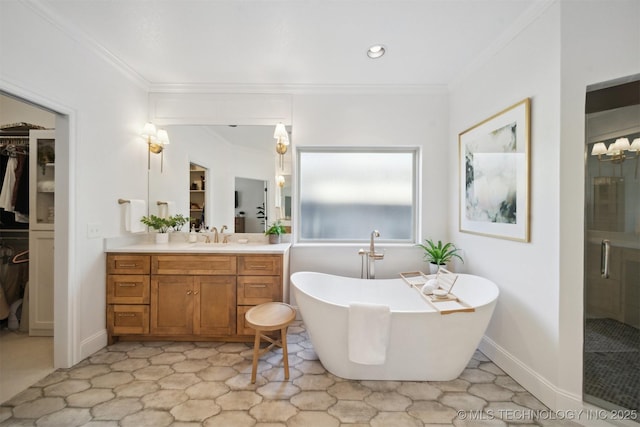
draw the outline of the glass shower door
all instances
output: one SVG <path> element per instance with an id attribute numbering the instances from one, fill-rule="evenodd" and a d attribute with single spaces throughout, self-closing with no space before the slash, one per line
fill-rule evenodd
<path id="1" fill-rule="evenodd" d="M 587 90 L 585 186 L 585 287 L 584 310 L 585 316 L 583 386 L 584 400 L 606 408 L 626 408 L 640 411 L 640 173 L 639 169 L 640 141 L 640 75 L 619 82 L 600 85 Z"/>

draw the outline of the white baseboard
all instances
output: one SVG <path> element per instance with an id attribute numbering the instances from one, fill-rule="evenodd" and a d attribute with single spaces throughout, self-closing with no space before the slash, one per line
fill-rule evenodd
<path id="1" fill-rule="evenodd" d="M 592 427 L 622 426 L 627 427 L 634 427 L 638 425 L 635 421 L 629 420 L 618 421 L 612 418 L 610 412 L 592 405 L 582 400 L 582 396 L 569 392 L 554 385 L 485 335 L 480 342 L 479 349 L 490 359 L 506 373 L 544 404 L 560 416 L 565 415 L 567 420 L 573 421 L 581 425 Z"/>
<path id="2" fill-rule="evenodd" d="M 100 331 L 82 341 L 80 345 L 80 360 L 84 360 L 86 358 L 90 356 L 107 345 L 107 331 L 108 330 L 104 329 Z"/>
<path id="3" fill-rule="evenodd" d="M 502 347 L 486 336 L 484 336 L 480 342 L 479 349 L 497 365 L 510 376 L 545 405 L 554 411 L 565 410 L 575 410 L 583 407 L 582 396 L 573 394 L 559 388 L 525 364 Z"/>

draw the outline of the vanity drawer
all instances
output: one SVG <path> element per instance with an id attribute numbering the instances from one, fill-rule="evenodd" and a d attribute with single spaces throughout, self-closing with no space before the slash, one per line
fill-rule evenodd
<path id="1" fill-rule="evenodd" d="M 112 304 L 148 304 L 150 297 L 150 279 L 148 275 L 108 275 L 107 280 L 107 303 Z"/>
<path id="2" fill-rule="evenodd" d="M 140 334 L 149 334 L 149 305 L 109 305 L 107 315 L 107 326 L 111 335 Z"/>
<path id="3" fill-rule="evenodd" d="M 245 325 L 245 313 L 254 306 L 238 306 L 237 309 L 237 320 L 236 318 L 237 332 L 235 332 L 239 335 L 246 335 L 255 336 L 255 330 Z"/>
<path id="4" fill-rule="evenodd" d="M 152 274 L 191 275 L 236 275 L 236 257 L 227 255 L 154 255 L 152 258 Z"/>
<path id="5" fill-rule="evenodd" d="M 121 255 L 109 254 L 107 257 L 107 274 L 150 274 L 150 256 L 146 255 Z"/>
<path id="6" fill-rule="evenodd" d="M 266 255 L 262 256 L 252 255 L 244 255 L 242 256 L 238 256 L 238 275 L 280 275 L 282 268 L 282 258 L 278 255 Z"/>
<path id="7" fill-rule="evenodd" d="M 237 305 L 256 305 L 267 302 L 276 301 L 281 301 L 281 291 L 282 285 L 280 276 L 238 276 L 237 281 Z"/>

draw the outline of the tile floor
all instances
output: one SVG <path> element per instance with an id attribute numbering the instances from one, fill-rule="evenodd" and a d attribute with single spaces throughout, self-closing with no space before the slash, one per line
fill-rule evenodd
<path id="1" fill-rule="evenodd" d="M 30 337 L 27 332 L 19 332 L 2 329 L 0 333 L 0 403 L 6 401 L 18 392 L 27 388 L 50 373 L 54 371 L 53 362 L 53 337 Z"/>
<path id="2" fill-rule="evenodd" d="M 308 427 L 341 426 L 359 427 L 364 426 L 485 425 L 509 425 L 516 421 L 520 425 L 562 425 L 577 424 L 539 419 L 534 415 L 547 408 L 478 351 L 465 370 L 456 380 L 445 382 L 370 381 L 343 380 L 328 373 L 317 359 L 302 323 L 297 321 L 289 329 L 290 380 L 284 382 L 281 349 L 263 355 L 258 368 L 259 374 L 255 385 L 250 383 L 252 349 L 250 344 L 198 342 L 121 342 L 100 351 L 70 369 L 59 369 L 0 406 L 0 426 L 123 426 L 188 426 L 261 427 L 294 426 Z M 471 411 L 483 411 L 486 416 L 483 422 L 469 420 Z M 525 415 L 520 419 L 500 420 L 501 413 Z"/>

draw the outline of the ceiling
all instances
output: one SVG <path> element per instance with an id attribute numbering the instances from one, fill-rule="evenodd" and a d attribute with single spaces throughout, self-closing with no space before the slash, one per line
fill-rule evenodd
<path id="1" fill-rule="evenodd" d="M 498 44 L 507 42 L 527 21 L 533 10 L 549 0 L 178 0 L 32 0 L 34 4 L 75 37 L 87 42 L 154 89 L 167 87 L 221 85 L 288 86 L 447 85 Z M 383 44 L 387 49 L 387 55 L 374 60 L 367 57 L 366 51 L 372 44 Z"/>

